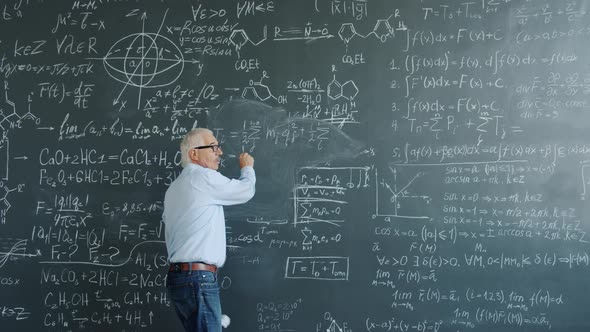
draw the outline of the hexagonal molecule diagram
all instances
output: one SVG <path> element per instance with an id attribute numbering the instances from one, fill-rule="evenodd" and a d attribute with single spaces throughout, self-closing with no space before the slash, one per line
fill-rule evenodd
<path id="1" fill-rule="evenodd" d="M 338 81 L 334 74 L 333 80 L 328 84 L 327 89 L 327 94 L 330 99 L 334 100 L 338 100 L 339 98 L 343 98 L 347 100 L 353 100 L 359 92 L 358 88 L 354 82 L 355 81 L 349 80 L 342 84 Z"/>

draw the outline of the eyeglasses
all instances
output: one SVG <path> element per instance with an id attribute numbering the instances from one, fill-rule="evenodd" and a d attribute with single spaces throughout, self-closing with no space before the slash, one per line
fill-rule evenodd
<path id="1" fill-rule="evenodd" d="M 199 146 L 192 148 L 195 149 L 202 149 L 211 148 L 213 152 L 217 152 L 220 148 L 221 150 L 221 144 L 217 144 L 215 145 L 211 145 Z"/>

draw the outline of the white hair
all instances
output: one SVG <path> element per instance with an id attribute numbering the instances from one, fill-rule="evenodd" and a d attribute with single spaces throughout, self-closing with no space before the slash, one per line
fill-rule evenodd
<path id="1" fill-rule="evenodd" d="M 191 159 L 189 157 L 189 151 L 193 148 L 197 146 L 204 145 L 205 143 L 203 137 L 207 134 L 213 135 L 212 131 L 208 129 L 204 128 L 195 128 L 186 134 L 181 141 L 180 145 L 181 159 L 181 164 L 184 169 L 187 165 L 191 163 Z"/>

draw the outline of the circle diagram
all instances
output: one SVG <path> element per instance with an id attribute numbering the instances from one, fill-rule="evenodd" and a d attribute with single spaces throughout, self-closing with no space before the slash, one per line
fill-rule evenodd
<path id="1" fill-rule="evenodd" d="M 170 84 L 177 80 L 180 76 L 184 68 L 184 59 L 181 50 L 169 39 L 161 35 L 153 33 L 137 33 L 125 37 L 116 42 L 109 50 L 103 61 L 105 69 L 112 78 L 127 85 L 143 88 L 153 88 L 165 86 Z"/>

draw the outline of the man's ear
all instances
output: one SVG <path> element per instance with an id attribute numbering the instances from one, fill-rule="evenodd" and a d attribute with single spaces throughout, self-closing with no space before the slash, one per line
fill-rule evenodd
<path id="1" fill-rule="evenodd" d="M 189 152 L 189 157 L 191 160 L 192 161 L 198 161 L 198 153 L 196 149 L 191 149 Z"/>

